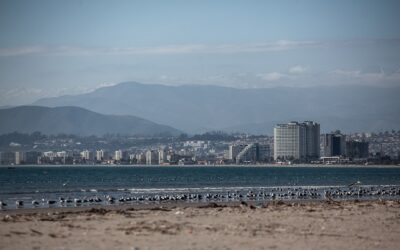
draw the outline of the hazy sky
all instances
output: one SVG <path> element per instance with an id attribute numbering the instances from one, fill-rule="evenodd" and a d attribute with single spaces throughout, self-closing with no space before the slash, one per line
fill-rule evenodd
<path id="1" fill-rule="evenodd" d="M 0 105 L 27 104 L 41 97 L 86 92 L 102 86 L 128 81 L 174 85 L 191 84 L 209 84 L 242 88 L 257 87 L 335 85 L 346 84 L 386 86 L 400 86 L 400 1 L 369 0 L 269 1 L 147 1 L 54 1 L 31 1 L 1 0 L 0 5 Z"/>

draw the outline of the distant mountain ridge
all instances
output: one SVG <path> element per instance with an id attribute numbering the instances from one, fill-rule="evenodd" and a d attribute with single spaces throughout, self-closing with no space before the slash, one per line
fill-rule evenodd
<path id="1" fill-rule="evenodd" d="M 0 109 L 0 134 L 10 133 L 15 131 L 19 132 L 30 133 L 37 131 L 46 134 L 72 134 L 85 136 L 94 135 L 114 134 L 133 135 L 141 135 L 145 136 L 152 135 L 177 135 L 181 133 L 180 131 L 171 127 L 155 123 L 138 117 L 125 115 L 107 115 L 101 114 L 78 107 L 58 107 L 54 108 L 35 106 L 21 106 L 13 108 Z"/>
<path id="2" fill-rule="evenodd" d="M 38 100 L 35 105 L 54 107 L 61 106 L 77 106 L 101 113 L 108 114 L 133 115 L 171 126 L 190 133 L 220 130 L 231 132 L 242 132 L 272 134 L 274 124 L 294 120 L 313 120 L 321 123 L 322 132 L 340 129 L 346 132 L 365 131 L 376 131 L 390 129 L 400 129 L 400 87 L 387 88 L 360 86 L 317 87 L 301 88 L 284 88 L 237 89 L 226 87 L 194 85 L 170 86 L 127 82 L 112 86 L 100 88 L 92 92 L 86 94 L 55 97 Z"/>

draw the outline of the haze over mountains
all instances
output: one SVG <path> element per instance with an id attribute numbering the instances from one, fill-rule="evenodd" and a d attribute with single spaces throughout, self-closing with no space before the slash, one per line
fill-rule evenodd
<path id="1" fill-rule="evenodd" d="M 97 113 L 77 107 L 60 107 L 54 108 L 34 106 L 22 106 L 18 107 L 5 109 L 0 109 L 0 134 L 10 133 L 15 131 L 19 132 L 30 133 L 38 131 L 44 134 L 72 134 L 85 136 L 111 134 L 134 135 L 177 135 L 182 132 L 168 126 L 157 124 L 153 122 L 133 116 L 107 115 Z"/>
<path id="2" fill-rule="evenodd" d="M 79 106 L 97 112 L 105 114 L 133 115 L 159 123 L 168 125 L 190 133 L 203 132 L 209 130 L 223 130 L 229 132 L 246 132 L 256 134 L 272 134 L 273 127 L 276 123 L 294 120 L 313 120 L 321 123 L 321 131 L 329 131 L 339 129 L 345 132 L 370 131 L 378 131 L 390 129 L 399 129 L 400 119 L 400 87 L 387 88 L 359 86 L 312 87 L 304 88 L 282 88 L 238 89 L 225 87 L 193 85 L 177 86 L 154 85 L 131 82 L 125 82 L 113 86 L 100 88 L 92 92 L 75 96 L 70 95 L 38 100 L 35 105 L 54 107 L 61 106 Z"/>

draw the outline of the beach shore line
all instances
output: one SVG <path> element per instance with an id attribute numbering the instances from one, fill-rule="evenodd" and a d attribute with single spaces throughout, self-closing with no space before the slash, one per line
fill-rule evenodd
<path id="1" fill-rule="evenodd" d="M 154 249 L 398 249 L 400 242 L 400 201 L 356 201 L 286 202 L 269 202 L 256 206 L 250 203 L 171 204 L 136 207 L 132 206 L 125 206 L 78 208 L 49 208 L 34 210 L 1 211 L 0 216 L 0 229 L 1 249 Z"/>

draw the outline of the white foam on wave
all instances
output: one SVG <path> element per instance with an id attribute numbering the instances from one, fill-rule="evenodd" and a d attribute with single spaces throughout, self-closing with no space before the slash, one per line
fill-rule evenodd
<path id="1" fill-rule="evenodd" d="M 127 188 L 131 193 L 160 193 L 187 192 L 214 192 L 235 191 L 258 190 L 289 189 L 319 189 L 342 188 L 347 188 L 349 185 L 300 185 L 298 186 L 245 186 L 223 187 L 199 187 L 177 188 Z M 357 186 L 366 188 L 371 187 L 396 187 L 400 185 L 357 185 Z"/>

